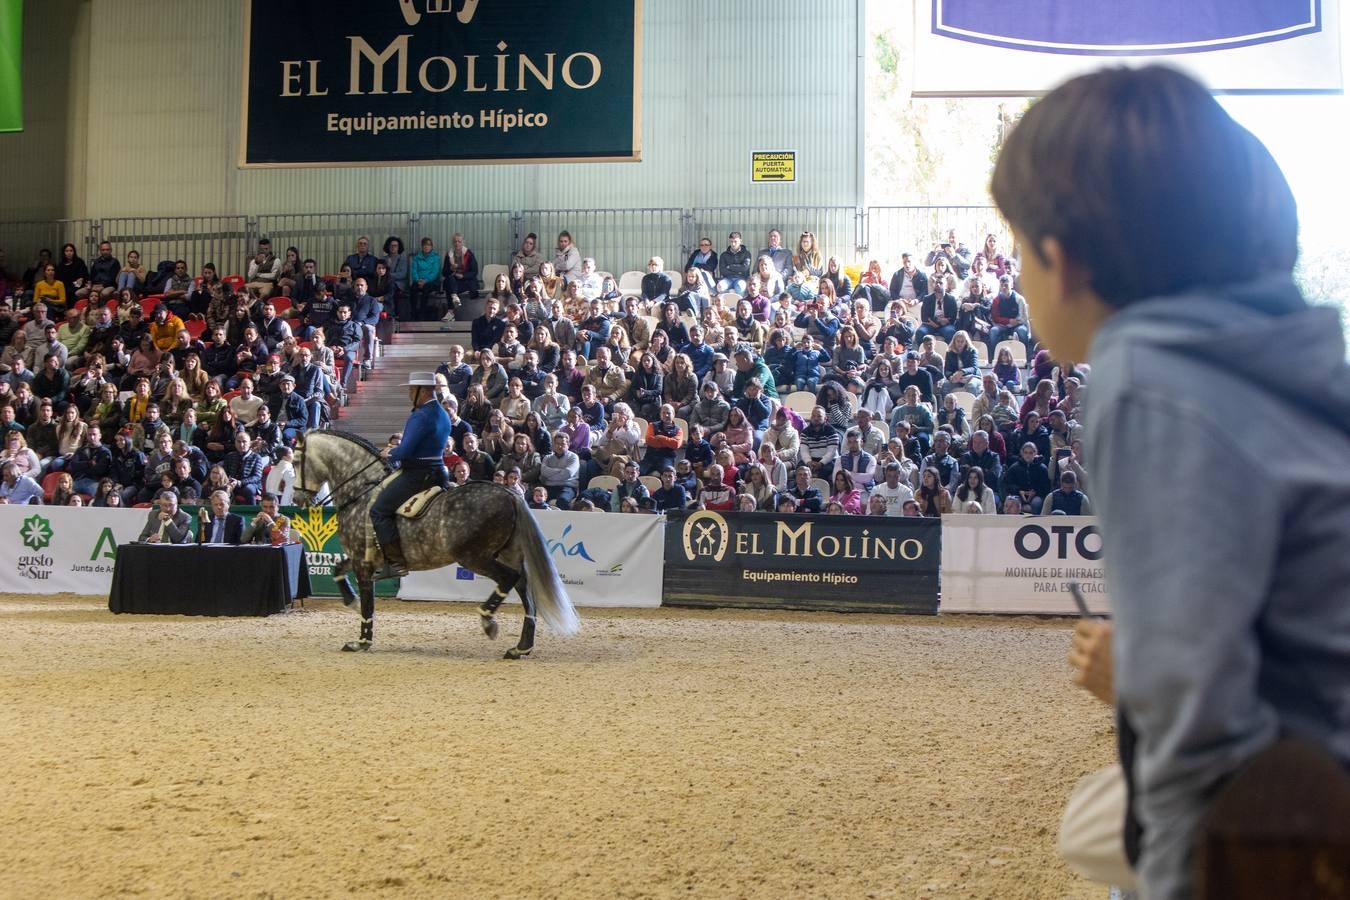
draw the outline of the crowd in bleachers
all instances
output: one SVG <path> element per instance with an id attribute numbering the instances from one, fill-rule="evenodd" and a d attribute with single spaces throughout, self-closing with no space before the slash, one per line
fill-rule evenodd
<path id="1" fill-rule="evenodd" d="M 349 377 L 374 363 L 380 319 L 454 319 L 469 301 L 482 302 L 465 346 L 454 344 L 437 372 L 438 392 L 456 426 L 444 456 L 454 481 L 498 480 L 522 492 L 533 505 L 655 512 L 684 507 L 896 515 L 1091 513 L 1078 426 L 1088 372 L 1037 349 L 1015 264 L 991 233 L 974 253 L 951 232 L 924 253 L 902 253 L 893 272 L 874 259 L 856 271 L 823 251 L 808 231 L 789 249 L 776 229 L 755 254 L 734 231 L 720 254 L 705 237 L 677 272 L 652 256 L 644 272 L 606 273 L 562 231 L 550 252 L 529 234 L 507 264 L 481 266 L 459 233 L 443 255 L 425 238 L 411 255 L 391 236 L 376 256 L 364 235 L 332 276 L 291 246 L 280 258 L 264 238 L 242 275 L 223 277 L 209 262 L 192 278 L 183 259 L 147 270 L 134 250 L 120 263 L 106 242 L 89 265 L 67 244 L 56 263 L 45 254 L 16 282 L 19 310 L 0 306 L 0 426 L 5 429 L 6 480 L 30 478 L 49 502 L 148 503 L 166 486 L 186 500 L 223 488 L 235 502 L 254 502 L 267 474 L 291 472 L 285 461 L 299 436 L 336 413 Z M 268 478 L 284 494 L 285 479 Z"/>
<path id="2" fill-rule="evenodd" d="M 453 344 L 437 375 L 440 396 L 452 416 L 455 431 L 444 455 L 455 481 L 496 479 L 521 491 L 535 505 L 637 512 L 686 508 L 935 516 L 947 513 L 1090 514 L 1078 421 L 1086 394 L 1087 367 L 1057 362 L 1035 347 L 1025 300 L 1016 290 L 1016 263 L 990 234 L 974 254 L 951 233 L 922 257 L 906 252 L 889 275 L 875 259 L 853 276 L 806 231 L 790 250 L 776 229 L 754 255 L 735 231 L 720 254 L 705 237 L 678 272 L 653 256 L 644 271 L 612 276 L 583 254 L 565 231 L 549 255 L 531 233 L 508 264 L 484 266 L 485 308 L 472 322 L 468 348 Z"/>
<path id="3" fill-rule="evenodd" d="M 184 260 L 166 261 L 149 272 L 134 249 L 120 262 L 105 241 L 90 264 L 68 243 L 55 262 L 47 249 L 19 279 L 2 272 L 6 295 L 0 305 L 0 421 L 4 444 L 0 501 L 105 506 L 148 505 L 168 489 L 184 502 L 203 500 L 220 490 L 234 503 L 255 504 L 265 491 L 288 503 L 293 486 L 293 448 L 301 435 L 336 417 L 355 371 L 372 366 L 383 305 L 363 276 L 341 284 L 315 276 L 315 265 L 290 248 L 284 265 L 262 239 L 244 275 L 222 277 L 213 263 L 205 263 L 194 278 Z"/>

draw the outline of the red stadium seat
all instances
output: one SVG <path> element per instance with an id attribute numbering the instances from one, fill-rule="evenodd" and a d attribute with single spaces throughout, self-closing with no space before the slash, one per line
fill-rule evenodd
<path id="1" fill-rule="evenodd" d="M 285 312 L 291 308 L 292 304 L 289 298 L 282 296 L 275 296 L 268 299 L 273 305 L 278 316 L 284 316 Z"/>
<path id="2" fill-rule="evenodd" d="M 149 508 L 153 506 L 153 504 L 149 502 L 145 502 L 143 503 L 138 503 L 134 504 L 132 508 L 138 509 Z"/>
<path id="3" fill-rule="evenodd" d="M 205 320 L 195 319 L 189 319 L 184 326 L 194 340 L 199 339 L 206 330 L 207 324 Z"/>
<path id="4" fill-rule="evenodd" d="M 87 298 L 78 299 L 73 306 L 74 309 L 83 312 L 87 308 L 88 304 Z"/>
<path id="5" fill-rule="evenodd" d="M 155 309 L 164 301 L 164 295 L 161 294 L 157 295 L 151 295 L 145 297 L 140 300 L 143 315 L 147 320 L 151 318 Z"/>
<path id="6" fill-rule="evenodd" d="M 222 395 L 222 399 L 228 403 L 228 401 L 241 394 L 241 390 L 237 389 L 236 390 L 230 391 Z"/>
<path id="7" fill-rule="evenodd" d="M 42 478 L 41 486 L 44 497 L 44 502 L 50 504 L 53 498 L 57 483 L 62 472 L 58 471 L 54 471 L 49 473 Z"/>
<path id="8" fill-rule="evenodd" d="M 236 293 L 243 289 L 246 282 L 243 276 L 237 275 L 230 275 L 223 278 L 222 281 L 230 286 L 232 291 Z"/>

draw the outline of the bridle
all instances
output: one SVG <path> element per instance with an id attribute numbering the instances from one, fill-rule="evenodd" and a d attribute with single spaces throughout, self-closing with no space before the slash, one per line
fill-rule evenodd
<path id="1" fill-rule="evenodd" d="M 376 465 L 384 462 L 383 457 L 377 455 L 374 459 L 354 472 L 335 487 L 331 487 L 323 497 L 312 497 L 309 505 L 321 507 L 329 505 L 333 503 L 338 492 L 347 485 Z M 302 444 L 298 476 L 299 488 L 306 493 L 311 493 L 305 485 L 307 484 L 304 474 L 305 458 L 305 448 Z M 353 502 L 362 498 L 383 481 L 383 477 L 367 482 L 364 490 L 352 498 Z"/>

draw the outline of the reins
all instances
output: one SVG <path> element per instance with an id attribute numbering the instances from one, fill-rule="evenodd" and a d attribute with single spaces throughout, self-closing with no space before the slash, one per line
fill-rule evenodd
<path id="1" fill-rule="evenodd" d="M 337 493 L 344 487 L 353 481 L 375 465 L 384 463 L 383 457 L 377 455 L 375 458 L 346 478 L 335 487 L 331 487 L 323 498 L 315 497 L 310 501 L 312 506 L 326 506 L 333 503 Z M 364 490 L 352 498 L 352 502 L 359 500 L 371 491 L 384 479 L 378 478 L 373 481 L 368 482 Z M 301 454 L 299 478 L 301 485 L 305 485 L 304 471 L 306 450 L 302 449 Z"/>

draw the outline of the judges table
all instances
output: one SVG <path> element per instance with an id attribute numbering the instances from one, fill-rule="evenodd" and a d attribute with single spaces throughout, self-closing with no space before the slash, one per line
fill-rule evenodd
<path id="1" fill-rule="evenodd" d="M 115 613 L 148 613 L 217 616 L 266 616 L 286 610 L 296 600 L 310 595 L 309 577 L 301 543 L 279 545 L 219 545 L 127 543 L 118 547 L 108 608 Z"/>

